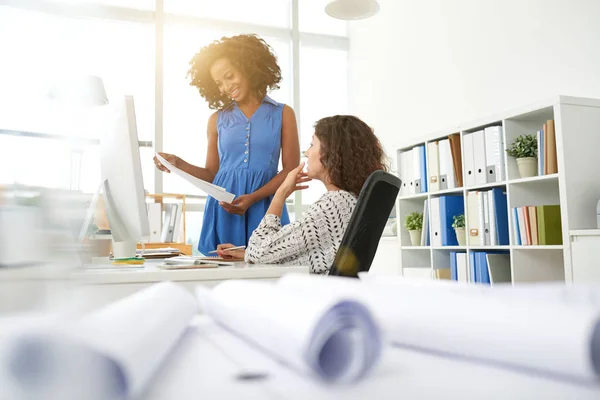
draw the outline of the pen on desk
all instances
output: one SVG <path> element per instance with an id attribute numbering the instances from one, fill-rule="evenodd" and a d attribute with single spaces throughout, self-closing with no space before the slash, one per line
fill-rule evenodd
<path id="1" fill-rule="evenodd" d="M 243 245 L 241 246 L 237 246 L 224 249 L 222 250 L 225 251 L 230 251 L 244 249 L 247 247 Z M 213 254 L 217 253 L 217 250 L 213 250 L 215 251 L 210 251 L 209 254 Z"/>

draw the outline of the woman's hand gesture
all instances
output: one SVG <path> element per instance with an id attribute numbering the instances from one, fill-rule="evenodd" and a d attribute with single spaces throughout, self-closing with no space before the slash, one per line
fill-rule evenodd
<path id="1" fill-rule="evenodd" d="M 303 190 L 308 188 L 309 186 L 304 184 L 311 181 L 312 179 L 308 177 L 306 172 L 302 172 L 305 164 L 303 161 L 298 167 L 289 172 L 286 178 L 277 191 L 277 195 L 278 194 L 287 198 L 294 192 L 298 190 Z"/>

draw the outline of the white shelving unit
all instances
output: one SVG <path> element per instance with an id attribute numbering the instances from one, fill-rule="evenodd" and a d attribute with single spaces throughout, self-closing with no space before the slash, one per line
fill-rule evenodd
<path id="1" fill-rule="evenodd" d="M 547 120 L 553 119 L 555 124 L 558 173 L 527 178 L 520 178 L 515 159 L 504 153 L 506 181 L 467 187 L 403 196 L 398 197 L 396 214 L 398 218 L 398 241 L 400 252 L 400 268 L 428 268 L 433 270 L 450 266 L 450 251 L 503 250 L 510 252 L 512 283 L 547 281 L 573 282 L 570 231 L 596 228 L 596 205 L 600 196 L 600 100 L 562 96 L 556 97 L 470 123 L 460 125 L 424 138 L 420 141 L 407 144 L 397 150 L 397 156 L 419 145 L 424 145 L 427 152 L 429 142 L 438 141 L 456 133 L 461 135 L 462 168 L 465 172 L 464 135 L 491 126 L 502 125 L 504 150 L 521 134 L 535 134 Z M 466 212 L 467 192 L 496 187 L 506 188 L 507 197 L 510 246 L 410 246 L 410 237 L 404 226 L 405 216 L 414 211 L 423 212 L 424 200 L 449 194 L 464 196 Z M 529 246 L 517 245 L 513 232 L 513 220 L 511 211 L 514 207 L 560 204 L 563 245 Z M 465 212 L 468 226 L 468 216 Z M 426 157 L 429 161 L 428 151 Z"/>

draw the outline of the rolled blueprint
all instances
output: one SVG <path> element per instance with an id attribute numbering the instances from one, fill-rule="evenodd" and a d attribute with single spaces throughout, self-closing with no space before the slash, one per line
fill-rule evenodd
<path id="1" fill-rule="evenodd" d="M 76 321 L 54 325 L 30 324 L 26 327 L 0 336 L 0 381 L 6 382 L 12 391 L 10 399 L 44 400 L 83 399 L 119 399 L 133 397 L 140 394 L 185 330 L 197 311 L 197 302 L 193 295 L 183 288 L 173 283 L 163 282 L 150 287 L 109 305 Z"/>
<path id="2" fill-rule="evenodd" d="M 232 280 L 223 282 L 211 290 L 197 287 L 197 295 L 204 312 L 232 332 L 263 351 L 301 373 L 314 376 L 331 383 L 352 383 L 364 377 L 373 367 L 380 356 L 382 344 L 379 329 L 367 307 L 346 297 L 326 294 L 306 296 L 301 292 L 296 293 L 292 290 L 283 290 L 271 284 Z"/>
<path id="3" fill-rule="evenodd" d="M 292 274 L 281 277 L 276 286 L 291 290 L 304 290 L 308 298 L 316 293 L 327 292 L 352 298 L 367 305 L 379 322 L 386 338 L 394 344 L 442 355 L 466 359 L 581 381 L 600 381 L 600 308 L 590 295 L 594 291 L 591 287 L 562 289 L 553 284 L 520 289 L 505 287 L 500 290 L 460 285 L 451 290 L 449 285 L 414 285 L 401 279 L 391 279 L 386 283 L 383 278 L 364 282 L 360 280 L 330 276 L 312 276 Z M 599 294 L 600 287 L 596 287 L 595 294 Z"/>

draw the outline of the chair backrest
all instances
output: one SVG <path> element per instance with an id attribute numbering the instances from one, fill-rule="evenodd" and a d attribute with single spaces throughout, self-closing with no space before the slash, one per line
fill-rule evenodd
<path id="1" fill-rule="evenodd" d="M 376 171 L 369 176 L 360 192 L 356 205 L 330 271 L 328 275 L 336 275 L 352 277 L 358 277 L 358 273 L 369 270 L 376 252 L 382 234 L 394 205 L 401 186 L 401 181 L 398 177 L 383 171 Z"/>

